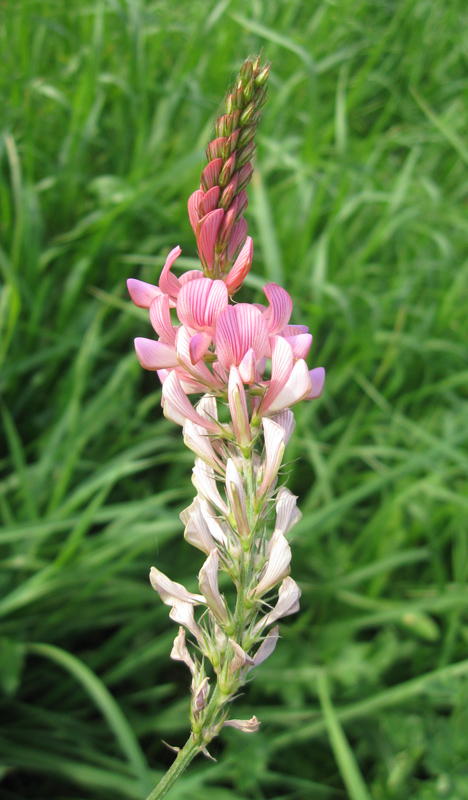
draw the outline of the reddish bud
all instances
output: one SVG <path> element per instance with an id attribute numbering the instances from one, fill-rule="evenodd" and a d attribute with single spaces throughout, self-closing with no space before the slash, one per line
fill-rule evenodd
<path id="1" fill-rule="evenodd" d="M 222 158 L 217 158 L 209 163 L 207 167 L 203 171 L 201 177 L 201 187 L 206 192 L 219 182 L 219 176 L 223 166 L 223 162 Z"/>
<path id="2" fill-rule="evenodd" d="M 223 150 L 226 140 L 223 136 L 210 142 L 206 151 L 206 155 L 209 162 L 217 158 L 223 157 Z"/>
<path id="3" fill-rule="evenodd" d="M 233 228 L 235 224 L 237 213 L 237 206 L 231 206 L 231 208 L 227 211 L 225 215 L 222 223 L 220 227 L 218 238 L 218 247 L 223 250 L 227 245 Z"/>
<path id="4" fill-rule="evenodd" d="M 225 187 L 229 182 L 231 178 L 235 168 L 236 164 L 236 155 L 234 152 L 227 160 L 224 164 L 219 175 L 218 182 L 221 187 Z"/>
<path id="5" fill-rule="evenodd" d="M 254 140 L 250 140 L 252 141 L 241 151 L 237 153 L 236 166 L 238 169 L 242 167 L 250 161 L 256 149 L 256 144 Z"/>
<path id="6" fill-rule="evenodd" d="M 226 210 L 229 208 L 236 194 L 237 185 L 238 181 L 238 172 L 235 172 L 232 178 L 224 190 L 221 197 L 219 201 L 219 205 Z"/>
<path id="7" fill-rule="evenodd" d="M 244 188 L 241 192 L 237 194 L 237 215 L 236 222 L 241 218 L 245 211 L 248 205 L 248 200 L 247 193 Z"/>
<path id="8" fill-rule="evenodd" d="M 242 167 L 239 173 L 238 192 L 246 188 L 246 187 L 250 181 L 253 171 L 252 165 L 249 161 L 245 166 Z"/>
<path id="9" fill-rule="evenodd" d="M 222 156 L 225 160 L 233 153 L 236 148 L 238 139 L 239 137 L 240 129 L 236 129 L 226 140 L 223 149 Z"/>

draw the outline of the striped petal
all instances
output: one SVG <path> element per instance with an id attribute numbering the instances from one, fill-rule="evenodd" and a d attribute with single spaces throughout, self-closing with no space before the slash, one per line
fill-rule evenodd
<path id="1" fill-rule="evenodd" d="M 232 306 L 228 306 L 221 311 L 217 320 L 215 335 L 215 351 L 221 364 L 227 369 L 234 365 L 238 366 L 248 351 L 252 349 L 255 355 L 256 360 L 260 360 L 264 356 L 269 344 L 267 325 L 261 313 L 253 305 L 242 303 Z"/>
<path id="2" fill-rule="evenodd" d="M 274 283 L 269 283 L 262 289 L 267 298 L 269 305 L 265 313 L 265 317 L 267 321 L 270 335 L 274 335 L 283 330 L 289 321 L 292 311 L 292 301 L 288 292 L 278 285 Z"/>
<path id="3" fill-rule="evenodd" d="M 127 281 L 127 286 L 131 299 L 136 306 L 142 308 L 149 308 L 154 298 L 162 294 L 161 289 L 153 285 L 140 280 L 130 278 Z"/>
<path id="4" fill-rule="evenodd" d="M 177 301 L 177 314 L 180 321 L 185 325 L 192 329 L 201 331 L 214 326 L 217 317 L 221 310 L 228 305 L 228 293 L 224 282 L 220 280 L 213 280 L 203 277 L 198 280 L 187 283 L 181 289 Z"/>
<path id="5" fill-rule="evenodd" d="M 175 261 L 181 253 L 181 249 L 178 245 L 168 255 L 159 280 L 159 286 L 162 292 L 168 295 L 172 300 L 176 300 L 180 287 L 180 281 L 170 272 L 171 268 Z"/>
<path id="6" fill-rule="evenodd" d="M 209 270 L 213 265 L 215 244 L 220 226 L 224 217 L 224 209 L 217 209 L 207 214 L 204 218 L 201 219 L 197 228 L 197 241 L 202 262 L 206 264 Z"/>
<path id="7" fill-rule="evenodd" d="M 225 284 L 230 294 L 234 294 L 239 289 L 250 269 L 253 259 L 253 243 L 251 237 L 247 237 L 246 241 L 232 267 L 229 271 L 225 280 Z"/>
<path id="8" fill-rule="evenodd" d="M 178 366 L 177 353 L 175 348 L 171 345 L 161 342 L 140 337 L 134 340 L 135 348 L 139 362 L 144 369 L 151 370 L 159 370 L 173 368 Z"/>
<path id="9" fill-rule="evenodd" d="M 200 204 L 204 197 L 204 192 L 201 190 L 197 190 L 189 197 L 188 204 L 188 213 L 191 226 L 195 234 L 196 234 L 197 225 L 202 215 L 201 215 L 199 210 Z"/>
<path id="10" fill-rule="evenodd" d="M 149 315 L 152 326 L 160 338 L 161 341 L 175 346 L 176 329 L 172 324 L 170 313 L 170 304 L 168 295 L 162 294 L 154 298 L 149 309 Z"/>
<path id="11" fill-rule="evenodd" d="M 164 414 L 167 418 L 179 425 L 183 425 L 187 419 L 211 432 L 219 433 L 219 426 L 215 423 L 207 421 L 196 412 L 182 388 L 180 380 L 176 373 L 173 370 L 164 381 L 162 395 L 162 405 Z"/>
<path id="12" fill-rule="evenodd" d="M 182 326 L 178 329 L 176 343 L 178 361 L 183 368 L 198 382 L 202 384 L 209 389 L 219 388 L 221 384 L 219 380 L 210 370 L 202 360 L 193 363 L 190 350 L 191 336 L 187 328 Z"/>
<path id="13" fill-rule="evenodd" d="M 292 350 L 290 346 L 284 338 L 277 336 L 273 336 L 270 340 L 271 345 L 272 373 L 270 384 L 259 408 L 259 413 L 264 414 L 270 409 L 275 399 L 283 389 L 287 383 L 292 373 L 294 365 L 294 358 Z M 280 408 L 286 407 L 282 405 Z"/>

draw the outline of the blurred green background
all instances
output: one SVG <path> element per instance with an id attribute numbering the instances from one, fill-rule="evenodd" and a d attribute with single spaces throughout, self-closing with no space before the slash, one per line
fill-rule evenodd
<path id="1" fill-rule="evenodd" d="M 155 282 L 168 250 L 180 243 L 182 269 L 193 265 L 196 251 L 185 202 L 198 183 L 212 126 L 227 85 L 246 56 L 263 48 L 272 65 L 269 98 L 258 135 L 258 157 L 247 217 L 256 252 L 245 298 L 258 301 L 266 279 L 282 283 L 294 297 L 294 321 L 308 324 L 315 337 L 309 365 L 327 367 L 323 399 L 297 408 L 297 432 L 288 449 L 289 488 L 299 496 L 304 517 L 293 533 L 293 575 L 303 589 L 301 614 L 283 621 L 279 647 L 237 703 L 236 717 L 258 716 L 263 726 L 254 737 L 229 729 L 212 746 L 217 765 L 199 758 L 169 796 L 194 799 L 461 800 L 468 798 L 468 533 L 468 350 L 468 109 L 467 7 L 465 0 L 220 0 L 96 0 L 4 0 L 0 4 L 1 391 L 0 766 L 2 800 L 143 798 L 174 758 L 160 740 L 181 746 L 188 733 L 188 674 L 168 657 L 176 629 L 146 578 L 152 563 L 192 589 L 204 557 L 183 542 L 179 512 L 192 500 L 191 453 L 184 449 L 180 430 L 161 416 L 158 379 L 138 366 L 132 337 L 151 334 L 146 314 L 131 306 L 124 285 L 129 275 Z"/>

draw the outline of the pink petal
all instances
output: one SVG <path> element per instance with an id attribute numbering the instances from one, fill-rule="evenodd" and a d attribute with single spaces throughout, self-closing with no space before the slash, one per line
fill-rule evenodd
<path id="1" fill-rule="evenodd" d="M 195 330 L 202 330 L 213 327 L 219 313 L 228 303 L 228 295 L 226 287 L 222 280 L 213 281 L 208 278 L 200 278 L 199 280 L 188 282 L 180 291 L 177 302 L 177 315 L 182 323 Z"/>
<path id="2" fill-rule="evenodd" d="M 211 141 L 206 151 L 207 158 L 209 162 L 217 158 L 222 158 L 223 148 L 226 142 L 226 137 L 220 137 Z"/>
<path id="3" fill-rule="evenodd" d="M 293 351 L 295 360 L 301 358 L 306 359 L 309 353 L 313 339 L 312 335 L 308 333 L 304 333 L 291 336 L 285 337 L 287 342 L 289 343 Z"/>
<path id="4" fill-rule="evenodd" d="M 190 356 L 191 361 L 194 365 L 201 361 L 208 350 L 212 340 L 211 335 L 205 332 L 200 332 L 192 337 L 189 344 Z"/>
<path id="5" fill-rule="evenodd" d="M 235 366 L 231 366 L 230 372 L 228 390 L 228 402 L 232 421 L 236 437 L 241 446 L 247 446 L 251 440 L 251 435 L 246 397 L 243 381 L 241 379 L 239 372 Z"/>
<path id="6" fill-rule="evenodd" d="M 228 246 L 228 260 L 230 261 L 236 258 L 246 238 L 248 226 L 244 218 L 241 218 L 234 226 L 232 230 Z"/>
<path id="7" fill-rule="evenodd" d="M 131 299 L 135 305 L 141 308 L 149 308 L 153 300 L 162 293 L 158 287 L 140 280 L 130 278 L 127 281 L 127 286 Z"/>
<path id="8" fill-rule="evenodd" d="M 197 225 L 201 216 L 199 209 L 200 204 L 204 197 L 204 192 L 201 190 L 197 190 L 189 197 L 188 204 L 188 213 L 191 226 L 196 235 L 196 231 Z"/>
<path id="9" fill-rule="evenodd" d="M 282 332 L 282 336 L 287 337 L 294 336 L 303 333 L 308 333 L 309 329 L 306 325 L 286 325 Z"/>
<path id="10" fill-rule="evenodd" d="M 219 176 L 224 163 L 223 158 L 217 158 L 210 162 L 203 171 L 201 177 L 201 185 L 204 191 L 206 192 L 218 183 Z"/>
<path id="11" fill-rule="evenodd" d="M 198 280 L 188 282 L 180 291 L 177 300 L 177 315 L 182 324 L 197 330 L 203 330 L 205 326 L 205 310 L 210 291 L 213 283 L 211 279 L 203 277 Z"/>
<path id="12" fill-rule="evenodd" d="M 162 400 L 163 411 L 165 416 L 177 424 L 183 425 L 186 419 L 189 419 L 207 430 L 215 433 L 219 432 L 219 427 L 217 424 L 204 419 L 196 412 L 183 390 L 179 378 L 175 372 L 171 372 L 166 379 L 163 385 Z"/>
<path id="13" fill-rule="evenodd" d="M 283 410 L 291 406 L 304 399 L 306 399 L 311 391 L 311 381 L 305 360 L 300 359 L 295 364 L 293 370 L 289 379 L 284 387 L 269 405 L 268 410 L 269 413 Z"/>
<path id="14" fill-rule="evenodd" d="M 161 294 L 152 301 L 149 311 L 149 315 L 152 326 L 162 341 L 175 346 L 176 330 L 172 324 L 170 313 L 170 308 L 169 297 L 165 294 Z"/>
<path id="15" fill-rule="evenodd" d="M 197 241 L 202 261 L 204 261 L 209 269 L 212 268 L 214 257 L 214 250 L 219 229 L 224 216 L 224 209 L 216 209 L 201 219 L 197 231 Z"/>
<path id="16" fill-rule="evenodd" d="M 210 389 L 220 388 L 220 383 L 218 378 L 211 372 L 203 361 L 199 361 L 195 363 L 192 362 L 190 347 L 191 337 L 189 330 L 183 326 L 178 329 L 176 341 L 178 363 L 197 381 Z"/>
<path id="17" fill-rule="evenodd" d="M 252 384 L 255 382 L 256 374 L 256 364 L 255 351 L 251 347 L 245 355 L 241 361 L 239 365 L 239 374 L 243 382 L 243 383 Z"/>
<path id="18" fill-rule="evenodd" d="M 284 441 L 286 447 L 295 429 L 295 422 L 294 415 L 292 411 L 287 409 L 274 416 L 274 421 L 283 428 L 284 434 Z"/>
<path id="19" fill-rule="evenodd" d="M 263 289 L 269 303 L 269 306 L 265 314 L 268 323 L 268 327 L 270 335 L 274 335 L 282 330 L 287 324 L 290 318 L 292 311 L 292 301 L 290 296 L 283 288 L 276 284 L 272 283 L 268 283 Z"/>
<path id="20" fill-rule="evenodd" d="M 277 396 L 282 390 L 286 384 L 292 372 L 294 364 L 294 359 L 292 349 L 284 338 L 278 336 L 274 336 L 270 339 L 272 355 L 272 374 L 269 387 L 263 399 L 259 409 L 259 414 L 264 414 L 271 406 Z"/>
<path id="21" fill-rule="evenodd" d="M 140 337 L 134 340 L 136 352 L 140 363 L 142 367 L 148 370 L 158 370 L 172 368 L 178 365 L 177 354 L 175 349 L 172 345 Z"/>
<path id="22" fill-rule="evenodd" d="M 190 270 L 182 274 L 179 279 L 180 287 L 192 280 L 202 278 L 203 274 L 202 270 L 198 269 L 193 269 L 195 270 Z"/>
<path id="23" fill-rule="evenodd" d="M 206 215 L 217 208 L 221 190 L 219 186 L 213 186 L 205 195 L 200 205 L 200 218 Z"/>
<path id="24" fill-rule="evenodd" d="M 315 399 L 321 396 L 323 390 L 325 377 L 325 371 L 323 367 L 319 367 L 309 371 L 309 375 L 312 387 L 311 391 L 309 393 L 305 399 L 310 400 Z"/>
<path id="25" fill-rule="evenodd" d="M 266 323 L 258 309 L 249 304 L 241 303 L 234 306 L 228 306 L 220 312 L 217 320 L 215 333 L 216 353 L 221 364 L 228 369 L 234 364 L 238 366 L 249 349 L 253 349 L 257 361 L 263 357 L 268 346 L 268 332 Z"/>
<path id="26" fill-rule="evenodd" d="M 162 271 L 159 282 L 159 286 L 162 292 L 168 295 L 173 299 L 177 297 L 180 287 L 180 282 L 170 271 L 173 264 L 180 254 L 182 249 L 178 246 L 169 253 Z"/>
<path id="27" fill-rule="evenodd" d="M 253 258 L 253 243 L 251 237 L 247 237 L 246 241 L 232 267 L 229 271 L 225 280 L 225 284 L 230 294 L 232 294 L 238 290 L 249 271 L 250 270 Z"/>

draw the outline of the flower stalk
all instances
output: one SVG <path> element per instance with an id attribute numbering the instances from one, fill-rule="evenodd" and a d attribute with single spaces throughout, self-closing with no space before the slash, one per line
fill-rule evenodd
<path id="1" fill-rule="evenodd" d="M 269 67 L 257 57 L 247 59 L 225 101 L 225 110 L 216 123 L 216 137 L 207 148 L 208 164 L 202 174 L 200 187 L 190 198 L 188 208 L 202 267 L 175 277 L 170 270 L 181 252 L 178 246 L 169 254 L 157 286 L 130 278 L 127 285 L 134 304 L 147 309 L 157 339 L 137 338 L 134 345 L 143 368 L 156 371 L 163 385 L 162 402 L 164 416 L 183 427 L 184 443 L 196 454 L 192 478 L 197 494 L 190 506 L 181 513 L 186 540 L 206 555 L 198 574 L 199 594 L 191 593 L 153 566 L 150 583 L 170 610 L 169 617 L 180 625 L 170 657 L 185 663 L 191 673 L 191 735 L 175 762 L 148 800 L 160 800 L 198 752 L 208 755 L 207 747 L 226 725 L 251 733 L 259 729 L 259 721 L 229 719 L 233 699 L 258 665 L 271 655 L 279 639 L 277 621 L 299 609 L 300 589 L 290 575 L 291 548 L 286 534 L 301 517 L 294 495 L 284 486 L 278 487 L 278 477 L 286 447 L 295 427 L 292 405 L 321 396 L 325 375 L 322 367 L 309 370 L 305 360 L 313 342 L 306 326 L 290 323 L 292 300 L 283 288 L 271 282 L 264 289 L 267 305 L 232 302 L 251 266 L 254 248 L 243 216 L 247 203 L 245 189 L 251 177 L 255 131 L 265 99 Z M 174 308 L 178 324 L 170 316 Z M 189 396 L 199 397 L 195 406 Z"/>

